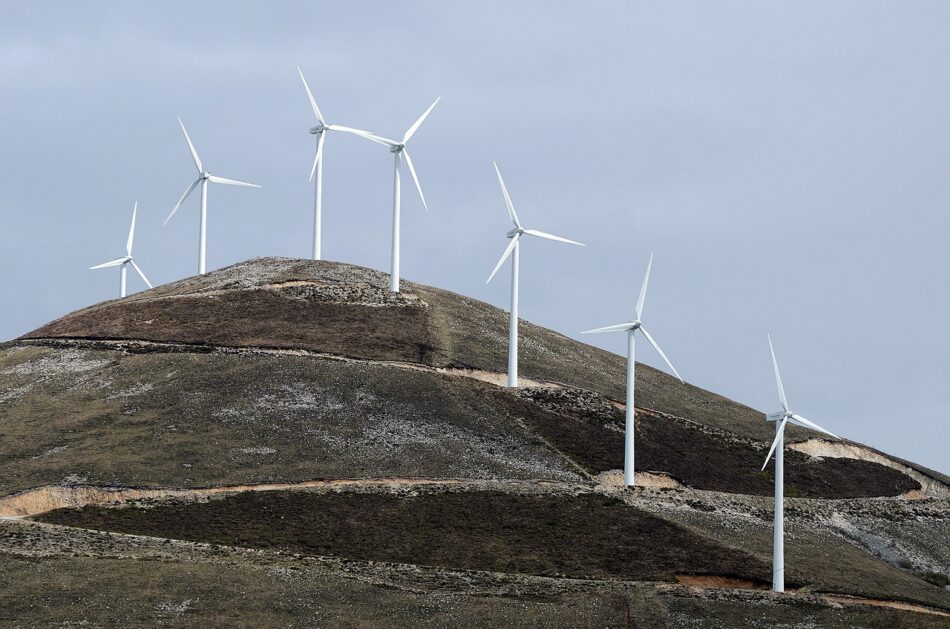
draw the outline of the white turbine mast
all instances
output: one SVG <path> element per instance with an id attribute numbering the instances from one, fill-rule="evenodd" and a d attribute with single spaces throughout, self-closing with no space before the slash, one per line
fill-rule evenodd
<path id="1" fill-rule="evenodd" d="M 394 157 L 393 227 L 392 234 L 392 249 L 390 291 L 399 293 L 400 257 L 400 208 L 401 186 L 400 178 L 401 168 L 401 159 L 403 155 L 410 174 L 413 180 L 425 210 L 428 210 L 421 186 L 408 151 L 406 145 L 442 97 L 438 97 L 420 117 L 409 127 L 400 141 L 393 140 L 373 134 L 360 135 L 378 143 L 388 146 Z"/>
<path id="2" fill-rule="evenodd" d="M 774 453 L 775 459 L 775 473 L 773 537 L 773 568 L 772 572 L 773 590 L 777 592 L 784 592 L 784 456 L 784 431 L 787 423 L 791 423 L 823 433 L 840 440 L 838 436 L 796 413 L 791 412 L 784 389 L 771 339 L 769 334 L 768 338 L 779 400 L 783 410 L 779 412 L 767 414 L 767 421 L 776 421 L 776 435 L 761 470 L 764 470 Z"/>
<path id="3" fill-rule="evenodd" d="M 179 122 L 193 160 L 199 175 L 187 188 L 163 223 L 166 225 L 182 204 L 200 183 L 201 187 L 201 198 L 199 236 L 199 274 L 204 274 L 206 270 L 206 242 L 207 220 L 207 191 L 209 182 L 257 188 L 262 187 L 258 185 L 216 176 L 204 170 L 203 164 L 179 116 Z"/>
<path id="4" fill-rule="evenodd" d="M 582 243 L 578 242 L 533 229 L 524 229 L 517 215 L 497 164 L 493 163 L 508 212 L 514 226 L 505 236 L 511 240 L 491 273 L 486 283 L 490 282 L 507 259 L 512 256 L 511 301 L 509 335 L 508 370 L 507 387 L 518 387 L 518 325 L 519 289 L 520 239 L 525 235 L 535 236 L 540 238 L 582 246 L 586 246 Z"/>
<path id="5" fill-rule="evenodd" d="M 89 268 L 92 270 L 120 266 L 120 298 L 126 297 L 126 285 L 127 265 L 131 265 L 149 288 L 154 288 L 139 266 L 133 261 L 132 251 L 134 236 L 137 211 L 137 202 L 134 203 L 132 218 L 130 229 L 127 240 L 126 255 L 121 257 Z"/>
<path id="6" fill-rule="evenodd" d="M 627 332 L 627 369 L 625 425 L 624 478 L 624 486 L 633 487 L 635 483 L 635 360 L 635 340 L 637 331 L 641 332 L 646 339 L 650 343 L 679 380 L 685 383 L 675 368 L 657 343 L 643 325 L 641 319 L 653 261 L 653 254 L 651 254 L 646 272 L 635 309 L 635 317 L 633 321 L 585 331 L 581 334 L 586 334 L 623 331 Z"/>
<path id="7" fill-rule="evenodd" d="M 298 72 L 305 88 L 314 114 L 318 124 L 310 129 L 310 133 L 316 136 L 316 154 L 310 174 L 311 183 L 315 178 L 313 256 L 314 261 L 322 259 L 322 192 L 324 143 L 327 131 L 337 131 L 349 133 L 369 139 L 373 135 L 369 132 L 349 127 L 338 125 L 327 124 L 325 119 L 300 68 L 298 67 Z"/>

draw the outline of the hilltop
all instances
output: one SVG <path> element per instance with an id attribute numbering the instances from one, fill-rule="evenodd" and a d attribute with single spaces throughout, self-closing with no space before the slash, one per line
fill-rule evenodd
<path id="1" fill-rule="evenodd" d="M 88 620 L 101 623 L 106 605 L 127 622 L 287 624 L 335 623 L 353 613 L 354 624 L 441 625 L 463 618 L 484 623 L 610 625 L 642 621 L 653 627 L 719 619 L 726 625 L 853 622 L 859 626 L 947 626 L 950 598 L 944 585 L 950 570 L 950 478 L 857 443 L 790 429 L 786 462 L 788 583 L 799 591 L 780 597 L 766 591 L 770 567 L 772 476 L 758 470 L 774 432 L 760 412 L 638 364 L 638 468 L 645 486 L 630 492 L 618 487 L 622 464 L 624 359 L 527 322 L 521 325 L 521 370 L 525 387 L 503 388 L 507 346 L 507 314 L 498 308 L 440 289 L 404 281 L 402 293 L 389 293 L 386 274 L 346 264 L 277 258 L 260 258 L 76 311 L 0 346 L 0 515 L 27 519 L 0 521 L 0 562 L 4 563 L 5 621 L 31 612 L 24 604 L 44 587 L 79 588 L 89 605 Z M 76 621 L 76 611 L 47 597 L 36 612 L 50 621 Z M 226 603 L 239 591 L 248 591 L 246 616 L 235 616 Z M 159 588 L 145 574 L 164 575 Z M 53 573 L 73 576 L 58 586 Z"/>

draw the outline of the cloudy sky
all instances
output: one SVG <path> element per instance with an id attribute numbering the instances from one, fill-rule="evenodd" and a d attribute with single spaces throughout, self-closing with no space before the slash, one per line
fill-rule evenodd
<path id="1" fill-rule="evenodd" d="M 510 228 L 490 162 L 498 160 L 524 224 L 588 243 L 585 249 L 534 240 L 522 248 L 522 316 L 576 338 L 582 329 L 629 319 L 650 251 L 657 255 L 644 318 L 685 379 L 766 411 L 777 408 L 765 333 L 772 332 L 792 406 L 835 432 L 948 472 L 946 394 L 950 372 L 948 214 L 950 207 L 950 4 L 943 2 L 514 2 L 84 3 L 0 2 L 0 340 L 15 337 L 67 312 L 115 296 L 115 271 L 87 271 L 88 266 L 122 255 L 133 200 L 140 206 L 135 256 L 154 283 L 169 282 L 196 272 L 197 198 L 162 228 L 162 222 L 194 173 L 175 118 L 181 114 L 209 171 L 262 184 L 262 190 L 216 186 L 210 192 L 208 266 L 213 269 L 261 254 L 306 257 L 310 252 L 312 115 L 295 69 L 303 68 L 329 121 L 398 137 L 437 95 L 443 99 L 412 141 L 413 157 L 429 202 L 428 215 L 407 186 L 403 198 L 403 276 L 507 307 L 507 275 L 484 285 Z M 389 262 L 392 159 L 384 147 L 340 135 L 329 137 L 325 169 L 325 257 L 386 270 Z M 589 339 L 612 351 L 623 351 L 622 335 Z M 641 359 L 658 366 L 659 359 L 645 348 Z"/>

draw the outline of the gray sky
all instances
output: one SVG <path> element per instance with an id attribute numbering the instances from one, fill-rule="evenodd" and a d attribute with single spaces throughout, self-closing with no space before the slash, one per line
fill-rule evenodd
<path id="1" fill-rule="evenodd" d="M 16 336 L 70 311 L 115 296 L 117 273 L 86 268 L 122 254 L 133 200 L 140 204 L 135 257 L 156 284 L 196 273 L 197 199 L 191 199 L 164 229 L 161 223 L 194 174 L 175 116 L 181 114 L 209 171 L 262 184 L 263 190 L 212 186 L 209 203 L 209 269 L 261 255 L 309 256 L 313 190 L 307 182 L 313 152 L 312 115 L 295 68 L 301 65 L 329 121 L 398 137 L 437 95 L 444 98 L 412 141 L 412 153 L 431 211 L 425 214 L 410 185 L 403 188 L 403 276 L 507 307 L 508 273 L 484 286 L 510 228 L 490 162 L 498 160 L 524 224 L 588 243 L 585 249 L 534 240 L 522 248 L 522 316 L 576 338 L 580 330 L 629 319 L 650 251 L 657 253 L 644 319 L 686 380 L 765 410 L 778 408 L 765 336 L 773 335 L 792 406 L 836 432 L 947 472 L 946 392 L 950 374 L 948 214 L 950 203 L 950 4 L 943 2 L 702 2 L 667 3 L 439 2 L 160 3 L 0 2 L 0 216 L 0 339 Z M 384 147 L 337 134 L 326 142 L 324 257 L 385 270 L 389 264 L 392 158 Z M 621 353 L 623 335 L 584 339 Z M 660 359 L 645 347 L 638 357 L 657 366 Z"/>

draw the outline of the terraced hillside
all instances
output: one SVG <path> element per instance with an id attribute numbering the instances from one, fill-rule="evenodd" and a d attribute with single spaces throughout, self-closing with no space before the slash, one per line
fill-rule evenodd
<path id="1" fill-rule="evenodd" d="M 854 443 L 829 440 L 795 428 L 786 458 L 787 583 L 796 590 L 779 596 L 769 592 L 772 474 L 758 471 L 774 430 L 759 412 L 645 366 L 638 368 L 638 467 L 645 486 L 629 492 L 621 487 L 624 359 L 525 322 L 522 329 L 522 389 L 505 389 L 507 314 L 493 307 L 446 291 L 404 282 L 402 294 L 389 294 L 385 274 L 339 263 L 262 258 L 72 313 L 0 347 L 0 596 L 0 621 L 123 624 L 347 625 L 690 626 L 949 626 L 950 482 L 944 475 Z M 239 590 L 245 603 L 239 611 L 230 603 Z"/>

